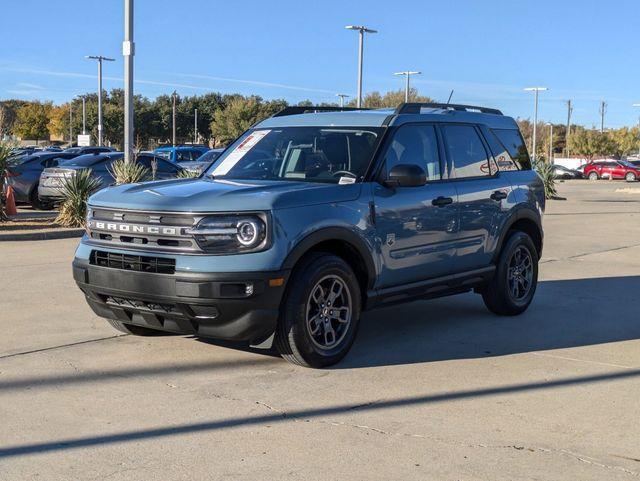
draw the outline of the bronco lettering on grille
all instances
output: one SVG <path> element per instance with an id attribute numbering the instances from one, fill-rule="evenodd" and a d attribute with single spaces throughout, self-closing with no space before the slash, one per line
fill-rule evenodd
<path id="1" fill-rule="evenodd" d="M 171 227 L 149 226 L 129 224 L 95 221 L 89 221 L 89 229 L 93 228 L 99 230 L 114 231 L 118 232 L 162 235 L 171 235 L 173 236 L 180 235 L 179 229 L 175 227 Z"/>

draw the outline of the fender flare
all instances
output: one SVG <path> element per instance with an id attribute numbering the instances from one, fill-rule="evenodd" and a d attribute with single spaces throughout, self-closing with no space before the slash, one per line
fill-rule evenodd
<path id="1" fill-rule="evenodd" d="M 329 227 L 322 228 L 309 234 L 297 243 L 293 249 L 289 252 L 282 265 L 283 270 L 288 270 L 293 269 L 297 262 L 309 251 L 315 246 L 326 241 L 342 241 L 348 244 L 358 252 L 364 262 L 363 268 L 367 275 L 368 283 L 367 288 L 371 289 L 377 277 L 375 264 L 370 248 L 363 238 L 348 228 L 342 227 Z"/>
<path id="2" fill-rule="evenodd" d="M 538 254 L 541 257 L 544 240 L 544 236 L 540 214 L 534 210 L 528 207 L 522 207 L 513 212 L 513 213 L 505 222 L 504 227 L 501 228 L 501 232 L 495 251 L 493 260 L 495 261 L 500 254 L 508 233 L 516 222 L 524 219 L 532 221 L 535 224 L 540 235 L 540 246 Z"/>

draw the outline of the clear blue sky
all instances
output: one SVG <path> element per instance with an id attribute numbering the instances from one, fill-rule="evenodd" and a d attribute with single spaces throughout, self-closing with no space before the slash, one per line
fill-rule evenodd
<path id="1" fill-rule="evenodd" d="M 637 0 L 539 0 L 359 1 L 339 0 L 226 1 L 218 0 L 137 0 L 135 13 L 136 69 L 136 92 L 151 97 L 177 90 L 182 96 L 212 91 L 243 93 L 290 100 L 334 101 L 337 92 L 355 95 L 357 34 L 343 29 L 346 24 L 364 24 L 379 30 L 379 34 L 366 37 L 364 91 L 399 89 L 402 81 L 391 73 L 412 68 L 424 72 L 414 83 L 421 93 L 443 101 L 454 88 L 453 101 L 499 107 L 512 116 L 532 117 L 533 95 L 522 91 L 523 86 L 546 85 L 551 91 L 541 94 L 540 119 L 563 123 L 566 118 L 565 98 L 575 100 L 574 121 L 588 126 L 599 123 L 599 100 L 609 102 L 606 124 L 610 127 L 636 124 L 640 111 L 630 105 L 640 101 L 640 7 Z M 88 54 L 112 55 L 117 61 L 105 66 L 105 88 L 122 87 L 123 0 L 23 0 L 3 2 L 0 24 L 0 99 L 14 98 L 62 101 L 96 88 L 96 64 L 83 59 Z"/>

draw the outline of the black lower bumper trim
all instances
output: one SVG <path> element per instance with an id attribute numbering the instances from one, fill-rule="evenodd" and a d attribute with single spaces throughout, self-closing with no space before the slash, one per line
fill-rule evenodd
<path id="1" fill-rule="evenodd" d="M 281 271 L 250 273 L 198 274 L 158 274 L 116 269 L 91 265 L 75 260 L 73 266 L 74 279 L 85 295 L 90 306 L 97 315 L 130 324 L 178 333 L 238 341 L 261 342 L 274 332 L 288 273 Z M 285 284 L 275 287 L 269 287 L 269 279 L 284 278 Z"/>

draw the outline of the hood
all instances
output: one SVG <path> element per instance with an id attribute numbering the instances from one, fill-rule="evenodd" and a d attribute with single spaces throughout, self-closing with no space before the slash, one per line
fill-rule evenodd
<path id="1" fill-rule="evenodd" d="M 227 212 L 271 210 L 353 200 L 359 197 L 362 184 L 349 184 L 345 185 L 287 181 L 255 181 L 214 179 L 176 179 L 138 184 L 130 184 L 107 188 L 91 196 L 88 203 L 92 206 L 148 211 L 191 212 Z"/>

